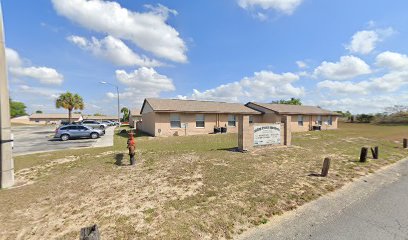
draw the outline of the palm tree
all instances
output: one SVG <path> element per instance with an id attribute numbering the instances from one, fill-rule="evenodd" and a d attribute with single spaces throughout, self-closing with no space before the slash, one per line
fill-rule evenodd
<path id="1" fill-rule="evenodd" d="M 57 98 L 56 102 L 56 106 L 57 108 L 61 108 L 68 109 L 69 117 L 69 123 L 71 123 L 72 111 L 72 110 L 76 109 L 75 110 L 79 109 L 82 110 L 84 109 L 84 103 L 82 97 L 77 94 L 73 94 L 69 92 L 65 92 L 67 93 L 62 94 Z"/>
<path id="2" fill-rule="evenodd" d="M 123 119 L 122 117 L 123 122 L 129 121 L 129 109 L 125 107 L 124 106 L 121 110 L 121 113 L 123 113 Z"/>

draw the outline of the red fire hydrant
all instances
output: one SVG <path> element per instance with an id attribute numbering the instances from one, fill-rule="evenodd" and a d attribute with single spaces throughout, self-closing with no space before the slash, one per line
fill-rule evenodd
<path id="1" fill-rule="evenodd" d="M 130 132 L 128 138 L 127 145 L 129 151 L 130 161 L 130 165 L 135 165 L 135 148 L 136 144 L 133 132 Z"/>

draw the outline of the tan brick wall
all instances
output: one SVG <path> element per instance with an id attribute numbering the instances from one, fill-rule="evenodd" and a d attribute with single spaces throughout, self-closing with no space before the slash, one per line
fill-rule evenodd
<path id="1" fill-rule="evenodd" d="M 264 114 L 263 114 L 262 118 L 262 122 L 267 123 L 272 123 L 281 122 L 281 120 L 282 116 L 273 112 L 268 112 Z"/>
<path id="2" fill-rule="evenodd" d="M 238 118 L 240 122 L 244 124 L 240 124 L 238 128 L 238 150 L 240 151 L 244 151 L 251 150 L 253 147 L 254 141 L 253 136 L 254 138 L 254 126 L 253 124 L 249 124 L 249 116 L 245 115 L 240 115 Z"/>
<path id="3" fill-rule="evenodd" d="M 300 132 L 309 131 L 310 127 L 310 122 L 311 116 L 303 115 L 303 126 L 299 126 L 298 121 L 298 115 L 291 115 L 291 126 L 292 132 Z"/>
<path id="4" fill-rule="evenodd" d="M 170 121 L 170 117 L 171 113 L 155 113 L 154 117 L 155 125 L 155 136 L 179 136 L 205 134 L 213 133 L 215 126 L 223 127 L 227 126 L 227 133 L 238 133 L 239 121 L 239 115 L 236 115 L 236 127 L 228 126 L 228 114 L 204 114 L 205 126 L 204 128 L 196 128 L 196 113 L 179 113 L 181 123 L 187 123 L 187 128 L 171 128 Z M 259 115 L 255 115 L 253 120 L 256 122 L 261 122 L 263 118 Z M 143 114 L 143 122 L 145 122 L 145 114 L 146 115 L 153 113 Z M 153 135 L 150 131 L 149 134 Z M 146 120 L 147 122 L 152 120 Z"/>
<path id="5" fill-rule="evenodd" d="M 291 124 L 292 132 L 300 132 L 309 131 L 313 126 L 317 126 L 316 122 L 319 116 L 315 116 L 303 115 L 303 126 L 299 126 L 298 123 L 298 115 L 292 115 L 292 119 Z M 338 117 L 336 116 L 332 116 L 332 125 L 328 125 L 324 123 L 329 121 L 328 120 L 329 116 L 322 116 L 322 125 L 321 129 L 324 130 L 328 130 L 337 129 L 338 123 Z"/>
<path id="6" fill-rule="evenodd" d="M 148 113 L 144 113 L 142 114 L 142 118 L 141 131 L 146 133 L 152 136 L 155 136 L 155 127 L 156 115 L 154 112 L 150 112 Z"/>

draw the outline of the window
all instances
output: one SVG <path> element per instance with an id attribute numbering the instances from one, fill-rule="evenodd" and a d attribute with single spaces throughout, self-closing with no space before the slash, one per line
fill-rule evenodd
<path id="1" fill-rule="evenodd" d="M 235 127 L 236 125 L 236 116 L 234 115 L 228 115 L 228 126 Z"/>
<path id="2" fill-rule="evenodd" d="M 178 114 L 170 114 L 170 122 L 171 128 L 181 128 L 181 126 L 180 115 Z"/>
<path id="3" fill-rule="evenodd" d="M 253 122 L 253 116 L 251 116 L 253 115 L 249 116 L 249 124 L 252 124 Z"/>
<path id="4" fill-rule="evenodd" d="M 66 130 L 64 131 L 71 130 L 76 130 L 76 126 L 69 126 L 65 127 L 59 129 L 61 130 Z"/>
<path id="5" fill-rule="evenodd" d="M 330 125 L 331 127 L 332 123 L 332 116 L 328 116 L 328 125 Z"/>
<path id="6" fill-rule="evenodd" d="M 196 117 L 196 128 L 204 128 L 205 126 L 204 114 L 197 114 Z"/>
<path id="7" fill-rule="evenodd" d="M 298 115 L 298 126 L 303 126 L 303 115 Z"/>
<path id="8" fill-rule="evenodd" d="M 317 123 L 318 125 L 322 125 L 322 116 L 317 116 Z"/>

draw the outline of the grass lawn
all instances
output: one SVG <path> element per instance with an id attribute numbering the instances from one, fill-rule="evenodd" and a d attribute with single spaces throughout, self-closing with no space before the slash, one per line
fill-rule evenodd
<path id="1" fill-rule="evenodd" d="M 254 226 L 266 223 L 275 216 L 290 210 L 338 188 L 357 177 L 373 172 L 383 166 L 397 161 L 408 155 L 402 148 L 402 138 L 408 136 L 408 126 L 382 126 L 363 124 L 342 124 L 338 130 L 316 132 L 294 133 L 292 147 L 258 148 L 248 154 L 231 151 L 237 144 L 237 136 L 233 134 L 159 138 L 137 137 L 137 167 L 127 166 L 126 138 L 119 134 L 115 135 L 115 147 L 63 151 L 15 157 L 17 187 L 0 191 L 0 239 L 45 239 L 49 238 L 68 239 L 78 239 L 80 227 L 98 224 L 103 239 L 204 239 L 231 238 Z M 379 146 L 380 159 L 361 163 L 357 162 L 361 146 Z M 310 173 L 320 173 L 323 159 L 328 156 L 333 159 L 328 178 L 314 177 Z M 125 165 L 118 166 L 119 161 Z"/>

